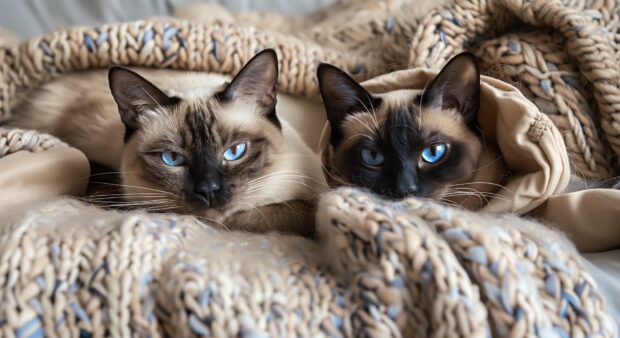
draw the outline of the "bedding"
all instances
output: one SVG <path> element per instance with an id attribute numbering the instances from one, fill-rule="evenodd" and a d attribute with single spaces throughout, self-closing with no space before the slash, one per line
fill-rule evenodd
<path id="1" fill-rule="evenodd" d="M 78 151 L 46 135 L 30 131 L 0 129 L 0 177 L 8 173 L 7 188 L 0 197 L 0 327 L 4 336 L 76 335 L 85 336 L 175 335 L 188 336 L 367 336 L 371 337 L 448 336 L 617 336 L 614 290 L 606 278 L 613 273 L 596 255 L 587 254 L 588 264 L 562 235 L 517 214 L 536 216 L 592 212 L 552 198 L 566 198 L 562 191 L 574 169 L 587 168 L 587 152 L 571 143 L 576 140 L 590 145 L 587 131 L 581 139 L 566 131 L 566 120 L 586 131 L 596 114 L 585 116 L 572 105 L 560 105 L 556 115 L 537 100 L 545 95 L 534 86 L 517 88 L 488 76 L 483 82 L 481 121 L 489 134 L 488 141 L 497 142 L 513 174 L 507 185 L 512 193 L 488 204 L 486 212 L 473 213 L 414 198 L 392 203 L 354 189 L 340 189 L 322 196 L 318 212 L 318 242 L 274 234 L 265 236 L 219 232 L 188 216 L 102 210 L 59 195 L 79 195 L 84 188 L 71 172 L 88 174 L 88 164 Z M 307 22 L 325 24 L 326 36 L 311 34 L 317 27 L 285 35 L 286 20 L 269 32 L 244 24 L 219 26 L 210 18 L 191 22 L 162 19 L 61 30 L 0 49 L 2 76 L 0 115 L 7 118 L 15 101 L 30 88 L 68 72 L 117 63 L 232 73 L 259 48 L 277 46 L 282 62 L 281 90 L 293 96 L 307 96 L 303 104 L 318 112 L 313 72 L 319 60 L 336 63 L 376 90 L 407 86 L 423 86 L 447 57 L 484 27 L 536 21 L 532 18 L 554 12 L 565 20 L 569 31 L 578 22 L 586 32 L 593 32 L 585 3 L 576 4 L 458 1 L 436 10 L 420 22 L 403 17 L 417 2 L 389 2 L 336 4 L 333 13 L 360 13 L 348 26 L 310 16 Z M 605 79 L 589 87 L 565 87 L 567 79 L 551 77 L 555 96 L 574 98 L 594 95 L 597 104 L 587 109 L 603 109 L 604 139 L 615 140 L 607 118 L 615 116 L 614 105 L 599 96 L 615 91 L 603 85 L 617 77 L 593 72 Z M 595 251 L 619 247 L 613 224 L 598 230 L 585 220 L 568 227 L 556 223 L 583 250 Z M 388 43 L 412 38 L 410 63 L 433 61 L 423 67 L 389 73 L 405 51 L 402 46 L 387 49 L 380 59 L 369 53 L 377 42 Z M 549 57 L 547 65 L 562 59 L 539 51 L 542 47 L 519 36 L 518 45 L 524 56 Z M 378 36 L 365 43 L 335 33 L 359 27 Z M 61 148 L 65 153 L 53 156 L 59 176 L 50 175 L 49 168 L 29 165 Z M 485 40 L 508 48 L 498 48 L 493 55 L 529 65 L 529 58 L 507 58 L 512 40 Z M 612 175 L 613 146 L 602 160 L 591 164 Z M 484 15 L 485 25 L 470 27 L 464 18 L 471 12 Z M 27 167 L 36 184 L 14 178 Z M 603 208 L 593 216 L 608 219 L 617 209 Z M 590 42 L 599 49 L 608 43 L 596 34 Z M 582 54 L 577 60 L 589 71 L 590 61 Z M 584 38 L 565 33 L 559 41 Z M 620 201 L 619 194 L 603 192 L 610 199 Z M 513 72 L 496 76 L 510 82 Z M 579 202 L 590 198 L 575 196 Z"/>

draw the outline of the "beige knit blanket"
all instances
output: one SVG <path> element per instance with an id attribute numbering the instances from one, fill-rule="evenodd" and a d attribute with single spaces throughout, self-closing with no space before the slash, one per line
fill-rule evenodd
<path id="1" fill-rule="evenodd" d="M 83 154 L 48 135 L 0 127 L 0 187 L 0 216 L 0 337 L 202 336 L 238 337 L 390 337 L 463 336 L 616 337 L 617 327 L 596 284 L 573 247 L 564 237 L 540 224 L 514 215 L 468 212 L 417 199 L 388 203 L 356 189 L 341 189 L 326 194 L 320 201 L 317 224 L 320 237 L 315 241 L 275 234 L 261 235 L 217 231 L 189 216 L 102 210 L 59 195 L 80 195 L 85 185 L 74 177 L 88 177 L 88 166 Z M 559 195 L 571 170 L 587 177 L 612 177 L 617 163 L 620 103 L 618 98 L 618 8 L 614 2 L 582 1 L 456 0 L 417 20 L 409 16 L 420 5 L 413 1 L 347 1 L 302 20 L 287 20 L 271 14 L 271 26 L 247 13 L 230 19 L 248 18 L 244 24 L 165 20 L 142 21 L 83 28 L 67 28 L 18 44 L 8 43 L 0 49 L 0 116 L 6 117 L 22 93 L 64 73 L 116 64 L 177 68 L 233 73 L 258 49 L 276 46 L 282 63 L 281 90 L 295 95 L 316 96 L 314 73 L 318 61 L 332 62 L 364 80 L 409 65 L 437 68 L 465 46 L 477 51 L 485 68 L 498 77 L 518 86 L 528 99 L 511 86 L 492 79 L 484 80 L 484 112 L 497 128 L 493 141 L 498 142 L 515 174 L 511 185 L 522 187 L 535 181 L 510 203 L 497 203 L 498 211 L 529 212 L 536 209 L 550 221 L 560 200 L 576 196 Z M 603 222 L 595 224 L 580 222 L 579 232 L 556 221 L 581 248 L 600 249 L 620 244 Z M 423 69 L 390 74 L 369 82 L 376 87 L 432 75 Z M 512 105 L 514 113 L 493 115 L 499 103 Z M 595 202 L 599 215 L 618 211 Z M 620 202 L 620 195 L 604 192 L 608 200 Z"/>

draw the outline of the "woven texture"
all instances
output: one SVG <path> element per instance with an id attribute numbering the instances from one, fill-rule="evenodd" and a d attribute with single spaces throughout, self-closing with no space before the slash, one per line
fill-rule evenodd
<path id="1" fill-rule="evenodd" d="M 0 230 L 0 320 L 2 337 L 61 336 L 198 336 L 287 337 L 296 336 L 401 337 L 452 336 L 475 337 L 536 336 L 547 337 L 584 336 L 615 337 L 615 324 L 606 311 L 600 293 L 574 251 L 551 233 L 542 242 L 517 230 L 527 224 L 516 218 L 489 218 L 414 199 L 390 205 L 350 188 L 326 194 L 320 205 L 320 230 L 325 239 L 320 245 L 302 238 L 228 233 L 217 231 L 187 216 L 108 213 L 67 200 L 36 207 Z M 333 270 L 324 270 L 318 263 L 328 258 Z"/>
<path id="2" fill-rule="evenodd" d="M 315 71 L 319 61 L 334 63 L 355 74 L 361 74 L 360 79 L 375 75 L 380 68 L 373 66 L 372 60 L 329 49 L 288 36 L 261 31 L 251 27 L 225 26 L 207 26 L 196 23 L 172 20 L 165 22 L 156 20 L 147 22 L 135 22 L 102 26 L 93 28 L 73 28 L 57 31 L 21 44 L 0 48 L 0 62 L 2 81 L 0 85 L 0 120 L 8 118 L 12 99 L 18 91 L 33 88 L 61 74 L 81 70 L 120 65 L 148 66 L 161 68 L 166 67 L 178 69 L 208 71 L 236 74 L 250 57 L 265 48 L 275 48 L 279 54 L 281 76 L 278 87 L 284 92 L 300 95 L 308 95 L 316 93 Z"/>
<path id="3" fill-rule="evenodd" d="M 4 156 L 9 155 L 18 151 L 25 151 L 38 152 L 47 150 L 57 146 L 67 146 L 65 143 L 50 135 L 49 134 L 41 133 L 31 130 L 25 130 L 13 128 L 6 128 L 0 127 L 0 158 Z"/>
<path id="4" fill-rule="evenodd" d="M 616 337 L 616 328 L 599 290 L 572 247 L 556 234 L 539 225 L 511 217 L 483 216 L 414 199 L 396 203 L 386 203 L 356 190 L 342 189 L 323 196 L 318 211 L 320 242 L 276 235 L 263 236 L 215 231 L 191 217 L 103 211 L 68 200 L 29 206 L 28 211 L 8 210 L 0 221 L 0 337 L 78 336 L 204 336 L 279 337 L 302 336 L 391 337 L 464 336 Z M 209 25 L 180 21 L 147 21 L 60 30 L 24 43 L 0 48 L 0 119 L 8 118 L 19 94 L 66 72 L 122 64 L 235 73 L 259 48 L 276 47 L 281 61 L 280 90 L 297 95 L 316 95 L 315 68 L 319 61 L 331 62 L 364 79 L 407 64 L 438 68 L 465 46 L 476 50 L 486 70 L 507 81 L 516 83 L 563 131 L 577 171 L 588 177 L 607 177 L 614 172 L 613 150 L 618 152 L 616 103 L 618 58 L 615 29 L 617 9 L 610 2 L 471 0 L 452 2 L 418 23 L 407 16 L 415 1 L 342 2 L 333 9 L 354 14 L 358 20 L 308 21 L 321 23 L 324 29 L 314 28 L 287 35 L 287 24 L 276 25 L 279 34 L 241 25 Z M 0 157 L 21 150 L 40 151 L 63 143 L 46 135 L 25 131 L 0 129 Z M 516 34 L 490 35 L 525 23 L 532 28 Z M 599 22 L 609 26 L 607 34 L 601 33 Z"/>

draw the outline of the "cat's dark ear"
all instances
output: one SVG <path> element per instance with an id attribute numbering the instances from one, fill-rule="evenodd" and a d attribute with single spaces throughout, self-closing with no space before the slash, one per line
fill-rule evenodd
<path id="1" fill-rule="evenodd" d="M 144 111 L 160 106 L 168 106 L 178 102 L 178 98 L 168 96 L 156 86 L 135 72 L 123 67 L 112 67 L 108 73 L 108 79 L 111 92 L 117 104 L 122 121 L 126 127 L 127 135 L 138 128 L 137 122 L 139 114 Z"/>
<path id="2" fill-rule="evenodd" d="M 317 73 L 317 77 L 320 91 L 326 111 L 327 119 L 330 123 L 332 133 L 330 142 L 335 145 L 339 142 L 342 136 L 342 123 L 347 116 L 354 113 L 367 111 L 371 112 L 380 105 L 382 99 L 374 97 L 353 78 L 337 67 L 326 63 L 322 63 L 318 66 Z"/>
<path id="3" fill-rule="evenodd" d="M 217 97 L 221 100 L 231 100 L 243 97 L 255 99 L 264 114 L 271 114 L 275 112 L 278 78 L 279 75 L 277 53 L 272 49 L 265 49 L 257 54 L 247 62 L 235 77 Z"/>
<path id="4" fill-rule="evenodd" d="M 466 123 L 471 126 L 477 124 L 477 116 L 480 105 L 480 70 L 478 62 L 476 58 L 472 53 L 464 52 L 452 58 L 425 90 L 422 97 L 422 105 L 436 107 L 443 109 L 455 109 L 463 116 Z"/>

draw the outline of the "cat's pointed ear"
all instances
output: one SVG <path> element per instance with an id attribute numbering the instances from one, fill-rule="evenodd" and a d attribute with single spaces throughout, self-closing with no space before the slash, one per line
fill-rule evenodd
<path id="1" fill-rule="evenodd" d="M 317 77 L 320 91 L 326 112 L 327 119 L 330 123 L 332 133 L 330 142 L 334 145 L 339 142 L 342 135 L 342 123 L 347 116 L 354 113 L 368 111 L 372 111 L 378 107 L 382 99 L 374 97 L 353 78 L 337 67 L 326 63 L 322 63 L 318 66 L 317 73 Z"/>
<path id="2" fill-rule="evenodd" d="M 274 111 L 277 100 L 276 97 L 279 72 L 277 54 L 274 49 L 265 49 L 257 54 L 247 62 L 235 77 L 217 97 L 221 100 L 231 100 L 243 97 L 247 97 L 256 100 L 263 113 L 270 114 Z"/>
<path id="3" fill-rule="evenodd" d="M 154 108 L 158 106 L 166 106 L 174 104 L 178 102 L 178 98 L 168 96 L 156 86 L 135 72 L 123 67 L 112 67 L 108 73 L 108 77 L 109 85 L 112 95 L 117 103 L 121 119 L 125 126 L 128 133 L 132 132 L 138 128 L 137 122 L 139 114 L 146 110 Z"/>
<path id="4" fill-rule="evenodd" d="M 465 52 L 453 57 L 428 86 L 422 96 L 422 105 L 446 109 L 454 109 L 462 115 L 467 125 L 473 125 L 477 123 L 477 116 L 480 105 L 480 70 L 478 62 L 476 58 L 472 53 Z"/>

